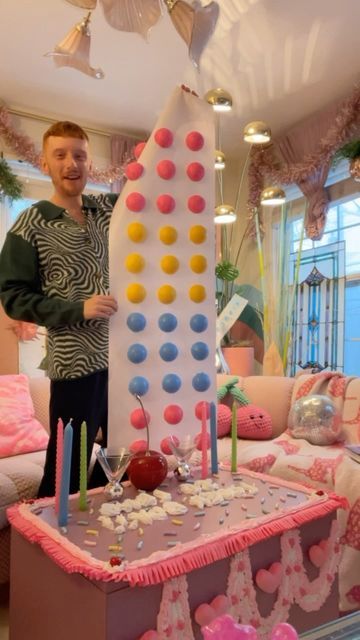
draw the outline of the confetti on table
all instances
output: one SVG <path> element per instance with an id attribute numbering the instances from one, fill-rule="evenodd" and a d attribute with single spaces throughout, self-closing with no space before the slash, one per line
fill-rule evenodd
<path id="1" fill-rule="evenodd" d="M 137 550 L 141 550 L 143 548 L 144 542 L 145 541 L 141 540 L 137 543 L 136 549 L 137 547 Z"/>
<path id="2" fill-rule="evenodd" d="M 193 530 L 198 530 L 200 528 L 201 524 L 202 523 L 198 522 L 194 525 Z"/>
<path id="3" fill-rule="evenodd" d="M 179 542 L 180 541 L 168 541 L 167 544 L 168 547 L 172 547 L 176 546 Z"/>
<path id="4" fill-rule="evenodd" d="M 97 536 L 99 535 L 99 531 L 94 529 L 87 529 L 86 532 L 87 535 Z"/>
<path id="5" fill-rule="evenodd" d="M 115 545 L 110 545 L 108 546 L 108 550 L 111 551 L 118 552 L 122 550 L 122 546 L 114 544 Z"/>
<path id="6" fill-rule="evenodd" d="M 93 547 L 97 545 L 97 541 L 91 540 L 84 540 L 84 542 L 83 542 L 85 546 L 89 546 Z"/>
<path id="7" fill-rule="evenodd" d="M 292 498 L 296 498 L 298 497 L 296 493 L 291 492 L 287 492 L 286 496 L 287 494 L 287 496 Z"/>
<path id="8" fill-rule="evenodd" d="M 79 520 L 78 519 L 77 524 L 83 526 L 87 526 L 89 525 L 89 521 L 87 520 Z"/>
<path id="9" fill-rule="evenodd" d="M 177 532 L 174 532 L 170 531 L 168 532 L 164 532 L 163 535 L 166 536 L 177 536 Z"/>
<path id="10" fill-rule="evenodd" d="M 205 511 L 198 511 L 194 513 L 195 518 L 196 517 L 200 517 L 205 516 Z"/>
<path id="11" fill-rule="evenodd" d="M 183 525 L 183 521 L 179 519 L 173 519 L 171 520 L 172 524 L 179 526 Z"/>

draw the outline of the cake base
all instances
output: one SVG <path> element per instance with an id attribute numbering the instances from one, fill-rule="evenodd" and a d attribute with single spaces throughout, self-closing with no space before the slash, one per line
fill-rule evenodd
<path id="1" fill-rule="evenodd" d="M 84 638 L 98 638 L 102 640 L 137 640 L 145 631 L 156 628 L 156 620 L 159 610 L 163 588 L 162 584 L 143 587 L 132 587 L 122 582 L 107 582 L 92 580 L 77 573 L 69 574 L 64 571 L 35 544 L 30 543 L 12 527 L 11 554 L 10 628 L 10 640 L 65 640 L 80 640 Z M 231 557 L 187 573 L 189 607 L 192 614 L 200 604 L 211 601 L 215 596 L 226 591 Z M 328 598 L 318 611 L 306 612 L 294 603 L 290 608 L 288 621 L 301 633 L 338 617 L 338 585 L 335 577 Z M 250 556 L 253 577 L 257 570 L 280 560 L 280 536 L 274 536 L 250 547 Z M 300 526 L 302 548 L 306 550 L 321 539 L 328 537 L 335 514 L 331 514 Z M 266 594 L 254 584 L 260 613 L 264 616 L 270 615 L 278 594 Z M 318 571 L 310 562 L 304 552 L 303 563 L 310 581 L 318 575 Z M 199 626 L 193 622 L 193 633 L 196 640 L 202 639 Z M 179 638 L 186 639 L 184 632 L 179 631 Z"/>

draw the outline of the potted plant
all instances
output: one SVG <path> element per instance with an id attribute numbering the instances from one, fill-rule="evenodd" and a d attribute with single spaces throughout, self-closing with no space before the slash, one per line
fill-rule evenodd
<path id="1" fill-rule="evenodd" d="M 349 142 L 342 147 L 335 153 L 334 158 L 334 163 L 344 158 L 349 160 L 349 170 L 350 174 L 354 179 L 356 181 L 360 181 L 360 139 L 356 139 Z"/>

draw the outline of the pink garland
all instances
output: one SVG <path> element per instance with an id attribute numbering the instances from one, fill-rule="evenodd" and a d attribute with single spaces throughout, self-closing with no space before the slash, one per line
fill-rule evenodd
<path id="1" fill-rule="evenodd" d="M 360 87 L 356 87 L 351 96 L 342 103 L 332 125 L 325 136 L 319 142 L 317 151 L 304 157 L 303 161 L 295 164 L 280 166 L 280 161 L 273 158 L 273 146 L 268 149 L 261 149 L 253 147 L 251 154 L 251 161 L 248 174 L 249 178 L 249 206 L 253 208 L 259 205 L 261 192 L 263 184 L 263 178 L 268 177 L 276 184 L 286 184 L 299 183 L 309 178 L 320 166 L 330 163 L 332 157 L 335 153 L 349 138 L 360 123 Z"/>
<path id="2" fill-rule="evenodd" d="M 41 167 L 41 153 L 37 150 L 33 141 L 26 135 L 16 131 L 12 124 L 10 115 L 6 106 L 2 105 L 0 108 L 0 136 L 3 137 L 7 144 L 21 159 L 26 161 L 37 169 Z M 124 168 L 130 158 L 124 158 L 124 162 L 121 166 L 117 166 L 110 164 L 107 168 L 103 169 L 93 168 L 89 173 L 89 178 L 93 183 L 108 184 L 121 179 L 124 174 Z"/>

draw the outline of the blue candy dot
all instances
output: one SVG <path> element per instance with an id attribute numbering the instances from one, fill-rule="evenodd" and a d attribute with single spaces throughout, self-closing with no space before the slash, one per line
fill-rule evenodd
<path id="1" fill-rule="evenodd" d="M 192 385 L 195 390 L 201 392 L 205 391 L 209 388 L 210 384 L 210 380 L 209 376 L 205 373 L 198 373 L 193 377 L 192 381 Z"/>
<path id="2" fill-rule="evenodd" d="M 172 343 L 168 342 L 162 345 L 159 350 L 160 356 L 164 361 L 169 362 L 175 360 L 178 355 L 178 349 L 176 345 Z"/>
<path id="3" fill-rule="evenodd" d="M 130 330 L 134 332 L 138 332 L 144 330 L 144 329 L 146 325 L 146 319 L 144 315 L 140 313 L 132 313 L 128 316 L 127 321 L 127 325 Z"/>
<path id="4" fill-rule="evenodd" d="M 137 364 L 142 362 L 146 359 L 147 355 L 147 350 L 144 345 L 136 343 L 131 345 L 128 349 L 127 356 L 130 362 Z"/>
<path id="5" fill-rule="evenodd" d="M 146 394 L 149 388 L 149 384 L 147 379 L 141 376 L 136 376 L 130 380 L 128 388 L 130 393 L 133 395 L 137 395 L 141 396 Z"/>
<path id="6" fill-rule="evenodd" d="M 203 360 L 207 358 L 209 354 L 209 349 L 206 343 L 202 342 L 198 342 L 194 343 L 191 348 L 191 353 L 194 359 L 199 360 Z"/>
<path id="7" fill-rule="evenodd" d="M 174 393 L 178 391 L 180 389 L 181 385 L 181 380 L 179 376 L 175 374 L 168 374 L 166 375 L 165 375 L 162 382 L 162 386 L 163 390 L 169 393 Z"/>
<path id="8" fill-rule="evenodd" d="M 202 314 L 196 314 L 191 317 L 190 321 L 190 325 L 191 329 L 195 332 L 200 333 L 206 330 L 208 326 L 208 321 L 207 317 Z"/>
<path id="9" fill-rule="evenodd" d="M 159 317 L 158 324 L 160 329 L 165 332 L 170 332 L 176 329 L 178 322 L 176 316 L 170 313 L 164 313 Z"/>

